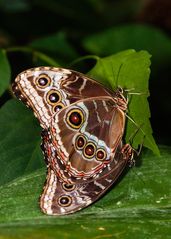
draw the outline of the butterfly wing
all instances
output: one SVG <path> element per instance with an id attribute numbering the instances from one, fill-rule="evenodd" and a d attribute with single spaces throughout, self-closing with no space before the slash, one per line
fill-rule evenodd
<path id="1" fill-rule="evenodd" d="M 49 215 L 63 215 L 73 213 L 82 209 L 88 206 L 93 203 L 105 194 L 105 193 L 116 181 L 128 163 L 130 158 L 132 157 L 132 154 L 130 155 L 127 154 L 127 150 L 122 150 L 126 147 L 122 145 L 122 141 L 118 146 L 113 160 L 110 165 L 110 168 L 108 168 L 108 173 L 104 176 L 98 179 L 93 180 L 89 182 L 85 181 L 82 184 L 76 183 L 69 184 L 61 180 L 54 171 L 52 165 L 53 152 L 53 148 L 47 132 L 44 132 L 42 136 L 43 140 L 44 151 L 46 152 L 45 157 L 48 157 L 47 161 L 49 164 L 46 181 L 42 194 L 40 198 L 40 206 L 43 212 Z"/>
<path id="2" fill-rule="evenodd" d="M 73 183 L 71 179 L 66 179 L 65 173 L 64 170 L 65 169 L 61 163 L 61 161 L 56 149 L 52 143 L 52 141 L 50 135 L 48 131 L 44 129 L 42 132 L 41 137 L 42 135 L 42 142 L 41 146 L 44 156 L 44 158 L 48 168 L 50 167 L 50 168 L 54 169 L 55 174 L 57 174 L 60 179 L 60 181 L 64 181 L 69 184 Z"/>
<path id="3" fill-rule="evenodd" d="M 118 162 L 112 170 L 108 174 L 106 177 L 92 181 L 87 183 L 79 184 L 68 184 L 61 182 L 56 174 L 51 168 L 48 168 L 46 183 L 42 194 L 40 200 L 40 206 L 43 212 L 50 215 L 63 215 L 73 213 L 84 208 L 88 206 L 100 198 L 113 184 L 115 182 L 126 166 L 128 161 L 120 152 L 115 154 L 115 158 Z"/>
<path id="4" fill-rule="evenodd" d="M 113 93 L 102 86 L 102 85 L 80 73 L 70 70 L 62 68 L 48 67 L 39 67 L 27 70 L 21 73 L 17 76 L 13 85 L 13 91 L 15 95 L 29 107 L 33 110 L 35 115 L 39 119 L 40 123 L 43 128 L 48 128 L 50 119 L 54 113 L 59 111 L 66 106 L 70 105 L 72 103 L 85 98 L 96 96 L 100 96 L 109 95 Z"/>
<path id="5" fill-rule="evenodd" d="M 102 98 L 94 98 L 82 100 L 71 105 L 63 109 L 57 114 L 55 114 L 52 120 L 50 130 L 50 135 L 52 142 L 56 149 L 57 156 L 57 166 L 61 166 L 66 178 L 75 177 L 77 181 L 79 180 L 83 181 L 100 175 L 98 174 L 103 172 L 105 167 L 111 163 L 111 161 L 115 162 L 114 157 L 117 148 L 121 141 L 123 135 L 125 123 L 125 115 L 113 101 L 112 98 L 100 97 Z"/>
<path id="6" fill-rule="evenodd" d="M 48 167 L 47 181 L 42 195 L 40 201 L 40 206 L 45 213 L 53 215 L 58 215 L 71 213 L 87 206 L 98 199 L 113 183 L 123 170 L 127 162 L 127 157 L 123 157 L 123 153 L 117 154 L 122 144 L 121 140 L 125 122 L 125 116 L 122 110 L 116 102 L 122 103 L 118 96 L 95 81 L 77 72 L 61 68 L 44 67 L 40 67 L 25 71 L 18 75 L 13 86 L 13 90 L 17 97 L 33 110 L 41 125 L 45 129 L 43 137 L 43 143 L 42 145 Z M 86 100 L 87 98 L 100 96 L 99 100 L 95 97 L 92 104 L 92 99 Z M 74 183 L 73 179 L 78 180 L 82 184 Z M 90 181 L 88 179 L 92 176 L 97 178 Z M 115 103 L 113 102 L 111 97 L 115 97 Z M 72 184 L 66 184 L 66 182 L 72 182 Z M 53 127 L 48 131 L 49 126 Z M 104 100 L 104 96 L 109 98 Z M 124 98 L 124 106 L 126 105 Z M 65 181 L 66 177 L 68 181 Z"/>

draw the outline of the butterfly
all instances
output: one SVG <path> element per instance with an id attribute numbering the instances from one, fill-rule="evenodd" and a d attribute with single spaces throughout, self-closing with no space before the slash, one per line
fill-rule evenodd
<path id="1" fill-rule="evenodd" d="M 39 67 L 26 70 L 18 75 L 13 86 L 13 91 L 15 95 L 29 107 L 31 108 L 38 119 L 42 128 L 42 148 L 48 168 L 46 183 L 40 201 L 40 206 L 44 213 L 54 215 L 58 215 L 71 213 L 79 210 L 87 206 L 96 200 L 105 193 L 108 188 L 115 182 L 128 163 L 132 161 L 134 152 L 131 146 L 127 144 L 123 146 L 122 139 L 125 127 L 125 112 L 127 109 L 127 101 L 121 88 L 111 91 L 99 83 L 78 72 L 63 68 L 47 67 Z"/>

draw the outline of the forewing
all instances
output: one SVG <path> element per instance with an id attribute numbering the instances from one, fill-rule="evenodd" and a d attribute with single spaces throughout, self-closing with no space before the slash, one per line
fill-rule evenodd
<path id="1" fill-rule="evenodd" d="M 113 92 L 102 85 L 96 81 L 78 72 L 70 70 L 72 71 L 69 72 L 71 72 L 68 78 L 63 78 L 61 81 L 61 87 L 66 94 L 67 95 L 67 99 L 71 102 L 69 103 L 73 103 L 79 100 L 92 97 L 109 96 L 113 95 Z"/>
<path id="2" fill-rule="evenodd" d="M 54 113 L 59 111 L 66 106 L 70 105 L 72 103 L 84 98 L 96 96 L 110 95 L 111 93 L 109 90 L 105 89 L 102 85 L 91 79 L 77 72 L 70 70 L 62 68 L 48 67 L 40 67 L 27 70 L 21 73 L 17 76 L 14 84 L 13 85 L 13 91 L 15 95 L 29 107 L 33 109 L 35 116 L 39 119 L 40 123 L 43 128 L 48 128 L 50 119 Z"/>

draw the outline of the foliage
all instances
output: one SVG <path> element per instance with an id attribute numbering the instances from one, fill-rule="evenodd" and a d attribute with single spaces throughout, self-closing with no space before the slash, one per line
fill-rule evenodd
<path id="1" fill-rule="evenodd" d="M 18 177 L 35 169 L 39 168 L 44 165 L 43 159 L 42 155 L 40 151 L 40 128 L 37 122 L 30 111 L 23 105 L 19 102 L 13 99 L 8 101 L 0 110 L 0 133 L 1 137 L 0 142 L 0 160 L 1 166 L 0 181 L 0 185 L 6 183 L 14 178 Z"/>
<path id="2" fill-rule="evenodd" d="M 100 33 L 97 33 L 87 37 L 83 40 L 83 44 L 86 49 L 93 54 L 102 55 L 100 56 L 105 56 L 116 53 L 119 51 L 122 51 L 126 49 L 134 49 L 138 51 L 142 49 L 149 51 L 152 56 L 152 64 L 154 64 L 154 67 L 158 67 L 162 63 L 167 64 L 167 63 L 171 56 L 171 43 L 170 38 L 166 35 L 160 30 L 153 27 L 137 24 L 132 24 L 128 25 L 124 25 L 108 29 Z"/>
<path id="3" fill-rule="evenodd" d="M 170 173 L 171 165 L 171 148 L 161 147 L 161 157 L 156 157 L 149 151 L 144 151 L 142 158 L 141 167 L 132 168 L 125 176 L 107 195 L 92 206 L 77 213 L 69 216 L 57 217 L 43 215 L 40 211 L 38 203 L 39 196 L 41 192 L 45 178 L 45 169 L 33 170 L 33 172 L 20 177 L 16 172 L 15 179 L 5 184 L 1 181 L 0 216 L 0 230 L 1 238 L 52 238 L 61 236 L 63 238 L 94 238 L 98 237 L 115 238 L 132 238 L 132 236 L 139 238 L 161 238 L 164 232 L 165 238 L 169 238 L 171 233 L 169 208 L 171 203 Z M 12 167 L 19 166 L 16 159 Z"/>
<path id="4" fill-rule="evenodd" d="M 129 101 L 128 116 L 132 118 L 127 120 L 126 133 L 125 138 L 128 143 L 131 138 L 132 146 L 136 147 L 143 142 L 143 145 L 151 149 L 155 153 L 159 156 L 159 151 L 155 143 L 154 139 L 152 135 L 152 131 L 149 120 L 150 114 L 147 98 L 149 94 L 148 89 L 148 82 L 150 71 L 149 67 L 150 65 L 150 55 L 144 51 L 136 52 L 133 50 L 128 50 L 115 55 L 103 58 L 99 58 L 95 66 L 89 73 L 89 75 L 100 80 L 103 83 L 108 83 L 112 89 L 116 89 L 117 86 L 120 86 L 124 89 L 128 90 L 128 97 Z M 138 130 L 137 134 L 133 137 L 132 135 Z M 129 96 L 129 93 L 134 95 Z"/>

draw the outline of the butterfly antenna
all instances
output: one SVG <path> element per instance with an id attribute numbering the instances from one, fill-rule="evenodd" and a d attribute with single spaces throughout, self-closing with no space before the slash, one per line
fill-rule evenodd
<path id="1" fill-rule="evenodd" d="M 119 84 L 118 86 L 119 76 L 120 72 L 123 65 L 123 63 L 121 63 L 121 65 L 119 67 L 118 74 L 117 72 L 116 78 L 116 82 L 115 86 L 118 88 L 120 88 Z M 112 70 L 113 74 L 113 78 L 115 78 L 115 75 L 113 65 L 111 61 Z"/>
<path id="2" fill-rule="evenodd" d="M 133 132 L 130 136 L 128 140 L 128 143 L 129 141 L 131 145 L 133 140 L 133 139 L 136 135 L 143 125 L 143 123 L 138 127 L 137 128 L 135 131 L 136 132 Z"/>
<path id="3" fill-rule="evenodd" d="M 141 144 L 139 145 L 139 149 L 137 150 L 133 149 L 137 157 L 141 154 L 142 149 L 144 142 L 145 137 L 146 135 L 142 128 L 142 124 L 143 125 L 142 123 L 140 127 L 137 123 L 136 125 L 136 123 L 131 117 L 126 114 L 126 116 L 137 128 L 136 133 L 133 133 L 133 135 L 131 135 L 128 141 L 130 142 L 131 138 L 130 140 L 131 136 L 133 139 L 139 130 L 141 131 L 143 135 L 143 139 Z M 152 161 L 152 163 L 160 169 L 158 165 L 154 163 L 156 162 Z M 130 144 L 132 144 L 131 142 Z"/>
<path id="4" fill-rule="evenodd" d="M 131 92 L 127 94 L 131 95 L 148 95 L 148 93 L 146 92 Z"/>
<path id="5" fill-rule="evenodd" d="M 149 95 L 149 93 L 147 92 L 131 92 L 135 90 L 135 88 L 131 88 L 129 89 L 124 89 L 125 92 L 129 95 Z"/>
<path id="6" fill-rule="evenodd" d="M 140 154 L 142 150 L 143 145 L 145 137 L 145 134 L 142 129 L 143 123 L 142 124 L 138 126 L 134 121 L 133 119 L 128 116 L 129 119 L 131 119 L 131 123 L 132 122 L 136 125 L 137 129 L 136 128 L 135 132 L 132 133 L 129 138 L 128 141 L 130 144 L 131 145 L 133 144 L 133 140 L 134 138 L 137 134 L 139 130 L 141 130 L 143 134 L 143 138 L 142 143 L 138 146 L 138 150 L 133 149 L 133 150 L 136 155 L 137 158 Z"/>
<path id="7" fill-rule="evenodd" d="M 120 87 L 118 83 L 119 81 L 119 77 L 121 70 L 121 69 L 123 65 L 123 63 L 121 63 L 121 65 L 119 67 L 118 74 L 117 72 L 116 85 L 118 87 Z"/>
<path id="8" fill-rule="evenodd" d="M 129 116 L 126 114 L 126 117 L 139 129 L 143 134 L 145 137 L 145 132 L 143 130 L 141 126 L 143 125 L 143 124 L 140 126 Z"/>
<path id="9" fill-rule="evenodd" d="M 132 89 L 128 89 L 123 91 L 127 92 L 128 95 L 140 95 L 138 96 L 143 95 L 148 95 L 148 92 L 132 92 L 130 91 L 135 89 L 133 88 Z"/>
<path id="10" fill-rule="evenodd" d="M 129 93 L 130 92 L 134 90 L 135 90 L 135 88 L 131 88 L 129 89 L 125 89 L 125 92 Z"/>
<path id="11" fill-rule="evenodd" d="M 136 158 L 139 157 L 140 153 L 141 153 L 144 140 L 145 136 L 143 138 L 143 142 L 139 145 L 139 149 L 137 150 L 136 151 L 133 147 L 132 149 L 133 151 L 132 158 L 130 160 L 131 164 L 130 162 L 129 167 L 131 167 L 136 166 L 136 162 L 137 162 Z M 145 182 L 135 170 L 133 170 L 133 172 L 140 181 L 144 184 L 145 184 Z M 137 132 L 133 134 L 135 135 L 131 137 L 135 137 L 136 134 L 140 128 L 135 131 Z M 135 160 L 134 158 L 135 156 Z"/>

